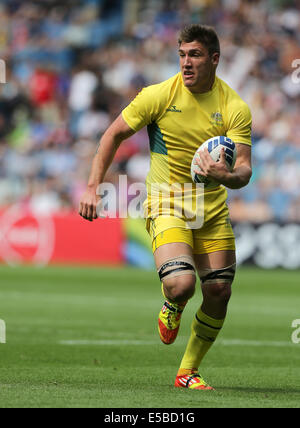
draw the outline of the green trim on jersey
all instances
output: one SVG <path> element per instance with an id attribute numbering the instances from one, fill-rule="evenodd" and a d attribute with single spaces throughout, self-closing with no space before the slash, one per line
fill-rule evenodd
<path id="1" fill-rule="evenodd" d="M 168 155 L 168 151 L 161 130 L 155 122 L 154 122 L 147 126 L 147 129 L 150 142 L 150 148 L 152 152 L 165 155 Z"/>

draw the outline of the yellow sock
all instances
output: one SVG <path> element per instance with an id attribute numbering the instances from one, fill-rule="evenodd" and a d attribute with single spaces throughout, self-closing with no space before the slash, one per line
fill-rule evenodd
<path id="1" fill-rule="evenodd" d="M 195 318 L 192 323 L 191 334 L 187 347 L 180 366 L 180 370 L 197 370 L 202 360 L 214 342 L 224 323 L 224 319 L 220 320 L 215 319 L 203 313 L 200 307 L 197 313 Z"/>

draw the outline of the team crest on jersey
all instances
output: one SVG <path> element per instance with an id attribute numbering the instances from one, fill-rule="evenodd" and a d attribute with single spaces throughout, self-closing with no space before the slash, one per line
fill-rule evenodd
<path id="1" fill-rule="evenodd" d="M 211 118 L 210 122 L 215 125 L 223 125 L 223 118 L 221 113 L 219 112 L 215 112 L 211 114 Z"/>

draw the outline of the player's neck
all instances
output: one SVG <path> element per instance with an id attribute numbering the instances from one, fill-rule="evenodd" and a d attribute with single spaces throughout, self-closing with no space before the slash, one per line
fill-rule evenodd
<path id="1" fill-rule="evenodd" d="M 214 74 L 213 76 L 209 77 L 209 78 L 206 82 L 202 82 L 198 85 L 192 86 L 187 88 L 191 93 L 196 94 L 203 94 L 208 92 L 211 91 L 214 85 L 216 79 L 216 75 Z"/>

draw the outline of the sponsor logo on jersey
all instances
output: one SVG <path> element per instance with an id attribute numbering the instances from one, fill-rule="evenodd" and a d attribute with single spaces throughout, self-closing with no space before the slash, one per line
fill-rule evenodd
<path id="1" fill-rule="evenodd" d="M 173 112 L 181 113 L 182 111 L 176 108 L 176 105 L 172 105 L 171 107 L 166 110 L 166 111 Z"/>

